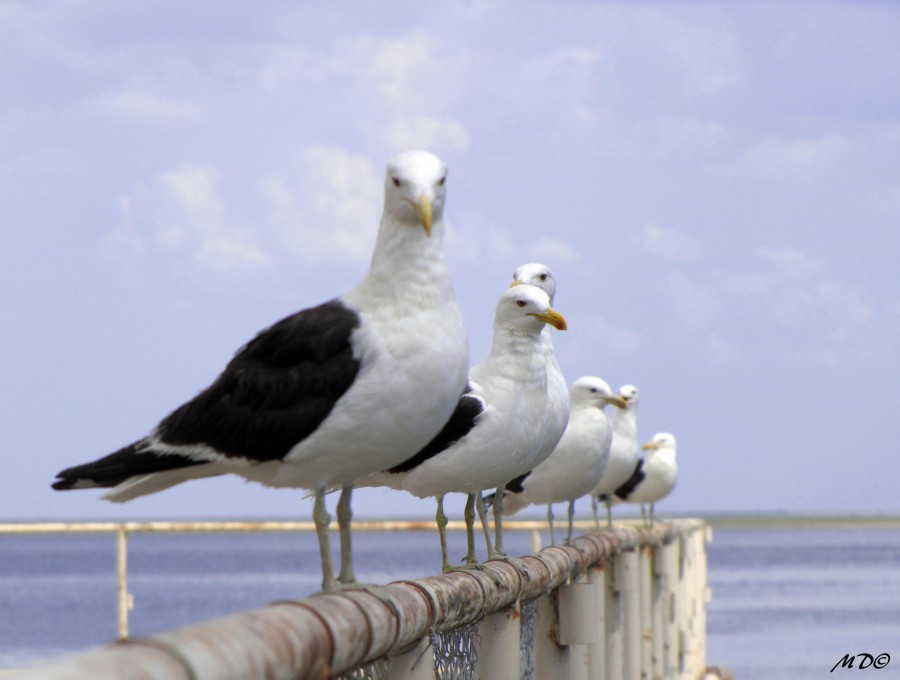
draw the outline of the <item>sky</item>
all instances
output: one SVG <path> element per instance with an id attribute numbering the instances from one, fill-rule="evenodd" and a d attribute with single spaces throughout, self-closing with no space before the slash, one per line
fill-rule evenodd
<path id="1" fill-rule="evenodd" d="M 551 266 L 559 282 L 555 305 L 570 325 L 553 339 L 566 378 L 591 375 L 640 388 L 639 437 L 669 430 L 678 436 L 679 483 L 658 513 L 900 513 L 897 415 L 900 393 L 900 5 L 886 2 L 589 2 L 578 0 L 432 3 L 306 2 L 0 2 L 0 358 L 0 520 L 277 517 L 309 519 L 311 504 L 300 491 L 266 489 L 231 477 L 201 480 L 121 506 L 102 502 L 97 491 L 53 492 L 49 485 L 59 469 L 100 457 L 146 434 L 159 420 L 210 383 L 238 348 L 266 325 L 349 290 L 366 271 L 380 212 L 385 161 L 406 148 L 429 148 L 449 164 L 446 248 L 475 363 L 487 354 L 494 304 L 518 265 L 535 260 Z M 360 489 L 353 499 L 357 517 L 432 515 L 433 504 L 396 491 Z"/>

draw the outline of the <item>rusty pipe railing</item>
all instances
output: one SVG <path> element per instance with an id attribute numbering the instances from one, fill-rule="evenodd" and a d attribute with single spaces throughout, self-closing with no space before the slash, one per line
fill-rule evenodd
<path id="1" fill-rule="evenodd" d="M 571 546 L 548 547 L 515 563 L 493 560 L 484 564 L 482 570 L 464 569 L 413 581 L 401 581 L 374 589 L 315 595 L 304 600 L 276 602 L 268 606 L 151 637 L 125 640 L 25 671 L 15 677 L 49 680 L 68 678 L 122 678 L 218 680 L 245 678 L 330 678 L 380 659 L 390 659 L 390 678 L 432 678 L 432 670 L 422 642 L 427 636 L 478 622 L 497 627 L 498 617 L 526 601 L 542 601 L 535 647 L 535 677 L 587 677 L 586 673 L 609 680 L 645 677 L 698 677 L 705 661 L 705 544 L 709 530 L 701 520 L 679 520 L 650 527 L 628 527 L 578 537 Z M 642 598 L 663 599 L 655 616 L 640 614 Z M 659 637 L 659 655 L 640 652 L 647 637 Z M 518 625 L 518 616 L 505 616 L 503 625 Z M 577 596 L 558 588 L 584 587 Z M 613 660 L 609 654 L 623 648 L 627 652 Z M 497 637 L 518 641 L 518 634 Z M 505 653 L 518 655 L 518 646 Z"/>

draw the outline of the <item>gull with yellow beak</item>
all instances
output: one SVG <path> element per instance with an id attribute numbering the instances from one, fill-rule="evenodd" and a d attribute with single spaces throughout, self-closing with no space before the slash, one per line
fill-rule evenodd
<path id="1" fill-rule="evenodd" d="M 599 520 L 597 514 L 597 501 L 602 502 L 606 505 L 607 523 L 608 528 L 612 528 L 611 507 L 614 501 L 614 491 L 630 477 L 638 460 L 637 415 L 637 408 L 639 401 L 639 390 L 633 385 L 625 385 L 620 388 L 618 395 L 624 404 L 612 409 L 610 420 L 612 431 L 612 438 L 609 461 L 602 477 L 592 493 L 592 507 L 596 525 L 599 531 Z"/>
<path id="2" fill-rule="evenodd" d="M 530 504 L 546 504 L 551 543 L 555 544 L 552 503 L 568 502 L 568 527 L 565 543 L 570 544 L 572 537 L 575 500 L 590 493 L 602 477 L 609 459 L 612 434 L 609 419 L 603 409 L 608 405 L 624 408 L 626 403 L 617 395 L 613 395 L 610 387 L 604 380 L 593 376 L 582 376 L 572 385 L 570 393 L 570 412 L 567 429 L 555 449 L 547 459 L 532 471 L 507 484 L 504 494 L 504 514 L 511 515 Z M 496 505 L 496 497 L 487 497 L 485 501 Z"/>
<path id="3" fill-rule="evenodd" d="M 570 400 L 568 384 L 562 372 L 553 348 L 552 336 L 549 327 L 544 327 L 541 339 L 543 350 L 547 357 L 548 386 L 549 398 L 547 414 L 540 442 L 538 456 L 542 460 L 546 459 L 556 448 L 566 429 L 570 412 Z M 552 305 L 554 301 L 557 284 L 556 278 L 550 268 L 540 263 L 528 263 L 517 268 L 513 275 L 513 285 L 528 284 L 538 287 L 546 292 Z"/>
<path id="4" fill-rule="evenodd" d="M 448 493 L 463 493 L 468 495 L 465 513 L 467 527 L 468 549 L 465 561 L 467 566 L 477 566 L 474 543 L 474 519 L 476 510 L 485 519 L 481 491 L 500 486 L 538 465 L 537 454 L 548 401 L 547 357 L 542 348 L 541 333 L 546 325 L 565 331 L 566 323 L 563 317 L 551 308 L 549 298 L 543 290 L 529 284 L 507 288 L 496 305 L 491 349 L 486 359 L 471 369 L 468 384 L 451 418 L 434 439 L 408 460 L 358 482 L 360 486 L 385 486 L 406 491 L 420 498 L 436 497 L 437 503 L 436 521 L 438 526 L 444 571 L 452 568 L 448 559 L 444 531 L 447 521 L 443 508 L 443 498 Z M 485 530 L 489 558 L 500 556 Z"/>
<path id="5" fill-rule="evenodd" d="M 446 165 L 431 153 L 415 150 L 389 160 L 386 173 L 384 209 L 369 270 L 357 286 L 344 295 L 287 317 L 261 332 L 241 349 L 211 386 L 162 420 L 146 437 L 96 461 L 61 471 L 53 487 L 59 490 L 96 487 L 110 488 L 103 498 L 122 503 L 192 479 L 234 473 L 267 486 L 309 489 L 315 496 L 313 516 L 317 527 L 325 591 L 354 582 L 350 545 L 350 495 L 355 479 L 400 464 L 428 444 L 450 418 L 466 385 L 468 364 L 467 340 L 443 252 Z M 342 569 L 336 582 L 331 563 L 325 495 L 329 489 L 343 489 L 338 511 L 342 542 Z"/>
<path id="6" fill-rule="evenodd" d="M 635 465 L 632 475 L 615 492 L 616 498 L 621 501 L 640 504 L 643 519 L 647 522 L 645 505 L 649 503 L 649 526 L 653 525 L 655 503 L 670 495 L 677 481 L 678 472 L 676 460 L 676 440 L 673 434 L 661 431 L 641 447 L 645 454 Z"/>

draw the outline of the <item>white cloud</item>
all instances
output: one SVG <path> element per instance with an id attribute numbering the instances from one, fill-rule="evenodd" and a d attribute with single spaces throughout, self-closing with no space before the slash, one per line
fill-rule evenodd
<path id="1" fill-rule="evenodd" d="M 446 242 L 448 252 L 452 259 L 472 265 L 487 265 L 494 266 L 501 262 L 512 269 L 525 262 L 542 262 L 549 266 L 570 265 L 583 259 L 577 249 L 564 239 L 543 236 L 536 239 L 525 238 L 501 224 L 496 223 L 480 214 L 464 213 L 449 225 Z"/>
<path id="2" fill-rule="evenodd" d="M 872 320 L 874 315 L 871 306 L 860 291 L 835 281 L 825 280 L 816 283 L 813 288 L 814 295 L 813 299 L 816 304 L 827 310 L 835 321 L 858 327 L 868 325 Z"/>
<path id="3" fill-rule="evenodd" d="M 439 149 L 457 151 L 466 151 L 469 146 L 469 136 L 464 126 L 457 120 L 450 118 L 440 118 L 424 115 L 407 118 L 396 118 L 388 122 L 385 131 L 385 137 L 392 148 L 399 150 L 414 149 Z"/>
<path id="4" fill-rule="evenodd" d="M 767 266 L 751 271 L 740 272 L 730 270 L 717 272 L 716 276 L 722 289 L 733 295 L 772 296 L 776 303 L 783 302 L 788 298 L 802 296 L 800 289 L 808 290 L 809 283 L 815 276 L 823 273 L 827 269 L 824 259 L 814 258 L 796 249 L 785 247 L 778 248 L 762 247 L 756 250 L 757 257 Z"/>
<path id="5" fill-rule="evenodd" d="M 219 194 L 217 172 L 211 167 L 188 164 L 161 174 L 147 184 L 140 184 L 118 199 L 120 225 L 102 239 L 101 247 L 107 256 L 118 259 L 124 264 L 134 264 L 137 259 L 153 254 L 164 258 L 184 273 L 219 273 L 258 268 L 267 262 L 267 258 L 249 234 L 228 224 L 225 207 Z"/>
<path id="6" fill-rule="evenodd" d="M 344 45 L 350 58 L 346 64 L 359 79 L 373 83 L 385 98 L 401 108 L 405 108 L 416 102 L 426 102 L 428 95 L 436 86 L 436 80 L 442 69 L 442 65 L 435 53 L 441 42 L 436 35 L 421 29 L 415 29 L 398 38 L 386 38 L 362 35 Z"/>
<path id="7" fill-rule="evenodd" d="M 279 238 L 288 244 L 296 255 L 311 261 L 326 259 L 348 261 L 365 261 L 370 257 L 383 203 L 383 182 L 381 173 L 376 171 L 368 158 L 335 147 L 315 146 L 302 152 L 302 166 L 298 176 L 287 179 L 276 174 L 261 180 L 260 188 L 268 204 L 269 220 Z"/>
<path id="8" fill-rule="evenodd" d="M 663 227 L 652 223 L 647 223 L 633 236 L 632 242 L 653 256 L 664 260 L 677 261 L 687 261 L 699 258 L 702 254 L 702 248 L 694 241 L 676 229 Z"/>
<path id="9" fill-rule="evenodd" d="M 195 121 L 202 118 L 202 113 L 196 104 L 177 100 L 138 90 L 120 90 L 108 92 L 86 99 L 82 103 L 83 108 L 90 113 L 145 124 L 162 124 L 186 121 Z"/>
<path id="10" fill-rule="evenodd" d="M 773 265 L 788 277 L 805 279 L 823 270 L 825 263 L 824 259 L 812 257 L 796 249 L 785 247 L 778 248 L 762 247 L 757 250 L 758 256 L 763 260 Z"/>
<path id="11" fill-rule="evenodd" d="M 662 114 L 654 119 L 645 134 L 643 143 L 651 153 L 651 157 L 662 160 L 673 158 L 682 159 L 711 159 L 729 153 L 729 129 L 724 125 L 717 121 L 689 115 Z"/>
<path id="12" fill-rule="evenodd" d="M 834 366 L 851 357 L 862 357 L 876 342 L 869 336 L 875 315 L 872 305 L 858 288 L 835 280 L 824 258 L 814 257 L 797 249 L 785 247 L 778 248 L 762 247 L 756 252 L 761 268 L 743 272 L 721 271 L 713 273 L 714 287 L 718 292 L 722 306 L 737 323 L 746 324 L 757 332 L 764 330 L 770 338 L 777 338 L 778 352 L 794 359 Z M 688 286 L 672 280 L 669 289 L 671 294 L 683 300 L 691 290 Z"/>
<path id="13" fill-rule="evenodd" d="M 102 254 L 108 259 L 126 267 L 130 268 L 146 254 L 148 248 L 146 240 L 138 231 L 133 212 L 133 199 L 125 194 L 117 199 L 117 206 L 120 217 L 120 222 L 117 228 L 109 232 L 101 239 L 100 246 Z"/>
<path id="14" fill-rule="evenodd" d="M 667 276 L 664 287 L 665 294 L 673 306 L 675 314 L 684 325 L 692 327 L 705 327 L 709 325 L 723 306 L 719 296 L 712 287 L 706 286 L 693 282 L 684 272 L 676 271 Z"/>
<path id="15" fill-rule="evenodd" d="M 770 136 L 759 141 L 750 147 L 731 169 L 741 174 L 764 177 L 801 179 L 818 175 L 838 163 L 852 149 L 851 145 L 846 139 L 836 136 L 828 136 L 806 139 L 786 139 Z"/>
<path id="16" fill-rule="evenodd" d="M 678 68 L 680 87 L 689 87 L 702 95 L 714 94 L 739 82 L 743 55 L 736 37 L 737 33 L 726 14 L 715 10 L 712 6 L 695 11 L 680 5 L 674 6 L 664 3 L 659 3 L 646 7 L 638 7 L 634 17 L 640 21 L 638 30 L 649 44 L 646 49 L 656 48 L 660 62 L 666 66 L 671 64 Z"/>
<path id="17" fill-rule="evenodd" d="M 543 262 L 550 262 L 563 264 L 567 264 L 577 262 L 581 260 L 581 254 L 564 239 L 543 237 L 526 247 L 526 252 L 522 255 L 531 255 L 536 261 Z"/>
<path id="18" fill-rule="evenodd" d="M 480 214 L 463 211 L 457 211 L 452 222 L 447 225 L 446 248 L 451 258 L 478 265 L 492 264 L 498 261 L 509 262 L 517 262 L 516 252 L 524 252 L 529 243 L 520 243 L 507 228 L 494 222 Z"/>
<path id="19" fill-rule="evenodd" d="M 638 331 L 611 322 L 599 316 L 595 316 L 587 319 L 568 318 L 571 327 L 577 329 L 566 342 L 571 344 L 573 354 L 581 357 L 586 365 L 597 366 L 597 370 L 607 371 L 613 361 L 626 361 L 640 355 L 646 343 L 646 337 Z"/>

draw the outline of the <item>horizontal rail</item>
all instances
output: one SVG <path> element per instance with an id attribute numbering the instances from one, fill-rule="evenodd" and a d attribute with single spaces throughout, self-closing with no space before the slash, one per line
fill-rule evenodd
<path id="1" fill-rule="evenodd" d="M 408 659 L 404 654 L 422 643 L 423 638 L 484 620 L 527 601 L 549 602 L 547 595 L 566 584 L 593 585 L 601 568 L 607 581 L 596 589 L 597 596 L 612 584 L 622 592 L 623 612 L 638 612 L 637 588 L 647 597 L 654 579 L 667 579 L 675 605 L 660 608 L 673 611 L 668 643 L 672 654 L 682 653 L 677 669 L 664 677 L 682 677 L 703 659 L 706 603 L 698 605 L 696 592 L 689 601 L 678 589 L 705 591 L 705 544 L 708 527 L 700 519 L 658 523 L 652 528 L 629 526 L 576 538 L 572 545 L 547 548 L 519 560 L 522 569 L 507 561 L 493 560 L 483 564 L 482 569 L 462 569 L 414 581 L 400 581 L 369 591 L 360 590 L 315 595 L 304 600 L 289 600 L 147 638 L 125 640 L 23 672 L 21 678 L 56 680 L 62 677 L 121 678 L 124 667 L 136 671 L 130 677 L 211 680 L 233 678 L 326 678 L 352 671 L 378 659 Z M 632 620 L 622 635 L 627 675 L 608 677 L 638 677 L 643 635 L 641 621 Z M 584 598 L 558 596 L 559 609 L 584 603 Z M 545 635 L 535 636 L 535 653 L 546 661 L 552 654 L 537 648 L 546 644 Z M 559 633 L 570 630 L 560 624 L 554 645 L 566 645 Z M 402 669 L 392 669 L 390 677 L 414 677 Z M 569 644 L 579 646 L 578 631 L 561 633 L 573 637 Z M 431 670 L 415 677 L 431 677 Z M 691 644 L 671 640 L 684 638 Z"/>
<path id="2" fill-rule="evenodd" d="M 131 533 L 177 532 L 279 532 L 286 531 L 313 532 L 317 529 L 312 521 L 272 521 L 137 521 L 115 522 L 48 522 L 0 523 L 0 534 L 108 533 L 115 533 L 121 530 Z M 415 520 L 353 521 L 353 532 L 431 531 L 435 528 L 434 520 Z M 546 520 L 503 520 L 503 530 L 518 531 L 546 530 L 547 526 Z M 448 521 L 447 530 L 463 531 L 467 527 L 463 521 Z M 595 527 L 593 520 L 578 520 L 572 526 L 582 529 Z"/>

